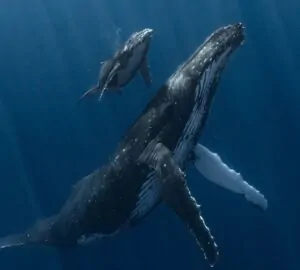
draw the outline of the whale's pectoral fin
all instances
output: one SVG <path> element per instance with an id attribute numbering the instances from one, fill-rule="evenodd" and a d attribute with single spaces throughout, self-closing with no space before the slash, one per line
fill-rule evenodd
<path id="1" fill-rule="evenodd" d="M 0 250 L 3 249 L 13 247 L 22 246 L 28 243 L 28 239 L 26 235 L 27 234 L 14 234 L 16 235 L 11 235 L 1 238 L 0 239 Z"/>
<path id="2" fill-rule="evenodd" d="M 195 158 L 194 164 L 197 170 L 207 179 L 222 187 L 231 191 L 239 194 L 243 194 L 247 200 L 257 205 L 262 209 L 265 210 L 267 209 L 268 203 L 263 194 L 248 183 L 244 180 L 241 174 L 236 172 L 232 169 L 227 166 L 217 154 L 212 152 L 201 144 L 197 144 L 194 150 Z"/>
<path id="3" fill-rule="evenodd" d="M 152 81 L 149 68 L 147 57 L 145 57 L 141 65 L 140 69 L 140 73 L 144 81 L 147 88 L 150 88 L 152 84 Z"/>
<path id="4" fill-rule="evenodd" d="M 145 162 L 156 171 L 158 180 L 162 182 L 162 199 L 177 215 L 187 226 L 196 239 L 197 243 L 201 248 L 206 258 L 212 267 L 216 264 L 218 257 L 218 253 L 217 246 L 212 235 L 211 234 L 209 229 L 206 225 L 200 211 L 200 207 L 192 196 L 186 182 L 185 174 L 181 170 L 174 160 L 171 151 L 161 143 L 151 142 L 140 157 L 140 161 Z"/>
<path id="5" fill-rule="evenodd" d="M 121 65 L 118 61 L 112 68 L 112 69 L 107 77 L 105 82 L 100 92 L 100 94 L 98 100 L 99 101 L 101 101 L 103 95 L 105 91 L 109 89 L 110 88 L 119 88 L 117 87 L 117 83 L 118 79 L 117 78 L 119 69 L 121 68 Z"/>

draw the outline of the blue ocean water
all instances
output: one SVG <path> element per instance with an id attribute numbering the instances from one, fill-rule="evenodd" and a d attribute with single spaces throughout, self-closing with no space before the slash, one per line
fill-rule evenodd
<path id="1" fill-rule="evenodd" d="M 110 0 L 13 0 L 0 2 L 0 180 L 0 236 L 23 231 L 39 217 L 51 215 L 60 209 L 74 183 L 108 160 L 123 133 L 167 78 L 204 40 L 211 32 L 224 25 L 241 21 L 246 25 L 246 43 L 232 58 L 223 75 L 201 143 L 218 153 L 227 164 L 241 172 L 245 179 L 263 192 L 270 202 L 267 212 L 260 211 L 241 198 L 208 182 L 191 168 L 187 180 L 195 196 L 203 206 L 204 216 L 218 243 L 221 254 L 218 269 L 258 270 L 262 269 L 283 270 L 298 269 L 299 216 L 300 200 L 298 192 L 299 183 L 300 122 L 298 121 L 300 96 L 299 92 L 300 26 L 298 17 L 300 1 L 256 0 L 207 1 L 185 0 L 168 1 Z M 66 253 L 47 248 L 17 248 L 0 251 L 0 268 L 4 270 L 17 269 L 163 269 L 209 269 L 196 246 L 194 240 L 174 214 L 162 205 L 135 229 L 87 247 Z M 102 102 L 88 102 L 76 107 L 77 98 L 97 80 L 99 63 L 109 57 L 116 47 L 132 33 L 144 27 L 154 28 L 155 32 L 149 56 L 153 79 L 153 87 L 147 90 L 139 76 L 127 86 L 123 95 L 105 95 Z"/>

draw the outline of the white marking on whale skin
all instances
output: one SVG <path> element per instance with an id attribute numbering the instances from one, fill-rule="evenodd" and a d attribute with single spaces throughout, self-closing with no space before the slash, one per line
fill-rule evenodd
<path id="1" fill-rule="evenodd" d="M 186 124 L 183 132 L 180 138 L 174 151 L 174 159 L 180 167 L 186 159 L 188 155 L 191 151 L 193 147 L 193 139 L 197 132 L 202 122 L 201 120 L 206 112 L 205 104 L 207 101 L 208 96 L 207 93 L 210 89 L 211 84 L 215 74 L 222 63 L 232 48 L 228 48 L 217 60 L 212 62 L 206 69 L 203 73 L 201 77 L 196 89 L 195 102 L 192 112 Z"/>
<path id="2" fill-rule="evenodd" d="M 170 79 L 169 79 L 167 83 L 169 91 L 171 92 L 175 90 L 173 89 L 185 89 L 185 84 L 187 79 L 184 74 L 183 75 L 181 71 L 178 75 L 178 73 L 173 74 Z"/>
<path id="3" fill-rule="evenodd" d="M 94 234 L 90 235 L 83 235 L 77 240 L 77 244 L 80 245 L 88 245 L 95 241 L 103 239 L 103 238 L 108 236 L 110 235 L 97 234 Z"/>
<path id="4" fill-rule="evenodd" d="M 93 234 L 83 235 L 77 240 L 77 244 L 85 246 L 91 244 L 93 242 L 100 240 L 104 238 L 112 237 L 119 233 L 123 227 L 122 225 L 119 229 L 114 232 L 110 234 L 105 234 L 97 233 Z"/>
<path id="5" fill-rule="evenodd" d="M 132 55 L 131 56 L 128 60 L 127 66 L 123 68 L 118 71 L 118 85 L 122 85 L 126 83 L 131 76 L 133 71 L 137 68 L 136 67 L 140 65 L 143 60 L 144 55 L 146 50 L 147 44 L 146 42 L 142 42 L 136 46 L 132 51 Z"/>

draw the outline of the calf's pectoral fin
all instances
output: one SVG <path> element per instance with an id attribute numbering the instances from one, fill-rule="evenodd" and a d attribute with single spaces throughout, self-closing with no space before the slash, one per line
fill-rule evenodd
<path id="1" fill-rule="evenodd" d="M 99 89 L 98 85 L 96 85 L 92 87 L 85 92 L 84 93 L 79 99 L 78 102 L 79 102 L 84 98 L 88 96 L 90 96 L 96 94 L 99 90 Z"/>
<path id="2" fill-rule="evenodd" d="M 117 85 L 117 73 L 121 67 L 121 65 L 118 61 L 118 63 L 116 63 L 110 72 L 102 88 L 99 96 L 98 101 L 101 101 L 103 95 L 106 90 L 110 88 L 110 83 L 112 86 L 113 87 L 118 88 Z M 116 80 L 116 82 L 113 81 Z"/>
<path id="3" fill-rule="evenodd" d="M 206 225 L 200 211 L 200 207 L 192 196 L 186 182 L 185 174 L 181 170 L 174 160 L 171 151 L 161 143 L 153 141 L 148 146 L 140 157 L 140 161 L 146 163 L 156 171 L 158 180 L 162 182 L 162 199 L 177 215 L 186 225 L 196 239 L 197 243 L 204 253 L 205 258 L 209 261 L 210 266 L 214 266 L 217 261 L 219 253 L 214 238 L 211 234 L 209 229 Z"/>
<path id="4" fill-rule="evenodd" d="M 141 65 L 140 69 L 140 73 L 144 81 L 147 88 L 150 88 L 152 84 L 152 81 L 149 68 L 147 57 L 145 57 Z"/>

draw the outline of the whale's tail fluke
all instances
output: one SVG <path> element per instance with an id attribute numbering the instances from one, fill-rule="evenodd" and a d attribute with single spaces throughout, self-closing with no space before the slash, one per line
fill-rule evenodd
<path id="1" fill-rule="evenodd" d="M 26 234 L 13 234 L 15 235 L 11 235 L 1 238 L 0 239 L 0 250 L 3 249 L 14 247 L 17 247 L 26 245 L 28 242 L 28 238 Z"/>
<path id="2" fill-rule="evenodd" d="M 48 218 L 37 220 L 33 226 L 29 227 L 24 233 L 14 234 L 9 235 L 2 238 L 0 238 L 0 251 L 3 249 L 14 247 L 18 247 L 26 245 L 38 245 L 40 244 L 45 245 L 50 244 L 51 246 L 51 226 L 53 219 L 53 217 L 48 217 Z"/>

